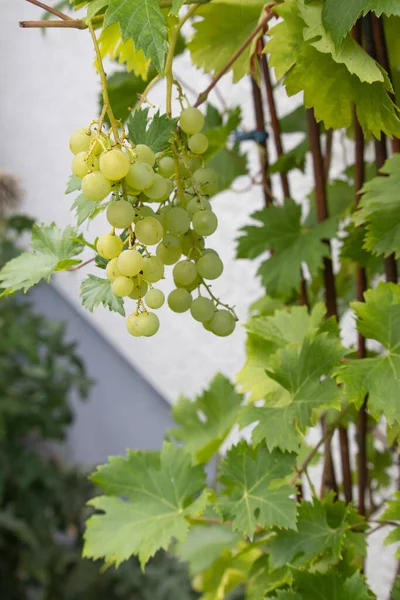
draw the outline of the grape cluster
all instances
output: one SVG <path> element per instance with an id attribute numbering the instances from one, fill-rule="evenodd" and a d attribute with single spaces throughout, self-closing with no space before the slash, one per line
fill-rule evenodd
<path id="1" fill-rule="evenodd" d="M 169 295 L 167 301 L 169 308 L 178 314 L 189 310 L 194 319 L 203 324 L 204 328 L 218 336 L 228 336 L 234 331 L 237 318 L 233 309 L 225 305 L 212 294 L 209 284 L 223 273 L 223 263 L 216 251 L 205 247 L 205 239 L 216 231 L 219 222 L 208 199 L 217 192 L 218 181 L 216 171 L 206 167 L 202 155 L 208 148 L 208 138 L 201 132 L 205 118 L 196 107 L 182 109 L 176 134 L 167 151 L 156 155 L 150 147 L 144 144 L 132 145 L 124 132 L 116 141 L 111 130 L 107 132 L 79 129 L 70 137 L 70 148 L 73 154 L 72 173 L 82 180 L 82 192 L 86 198 L 94 202 L 100 202 L 112 194 L 106 209 L 106 217 L 112 229 L 98 238 L 96 248 L 99 255 L 107 260 L 106 275 L 112 283 L 112 292 L 118 297 L 127 297 L 136 301 L 136 310 L 127 317 L 127 331 L 135 337 L 155 335 L 159 328 L 159 318 L 152 310 L 159 309 L 165 302 L 164 292 L 152 286 L 164 277 L 165 266 L 173 266 L 173 278 L 176 288 Z M 115 230 L 122 230 L 119 236 Z"/>

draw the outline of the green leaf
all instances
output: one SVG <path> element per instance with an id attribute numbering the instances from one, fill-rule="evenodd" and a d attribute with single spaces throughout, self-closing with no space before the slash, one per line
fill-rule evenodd
<path id="1" fill-rule="evenodd" d="M 143 80 L 142 76 L 137 76 L 132 73 L 122 72 L 115 72 L 107 79 L 108 91 L 113 112 L 117 119 L 125 122 L 131 113 L 131 109 L 134 107 L 138 98 L 144 91 L 148 83 L 156 74 L 156 70 L 151 66 L 149 71 L 147 80 Z M 102 99 L 99 98 L 100 102 L 102 106 Z"/>
<path id="2" fill-rule="evenodd" d="M 100 496 L 88 502 L 97 509 L 102 510 L 104 514 L 92 516 L 87 523 L 83 556 L 95 559 L 104 557 L 107 564 L 119 564 L 133 555 L 138 555 L 142 567 L 161 548 L 168 549 L 173 537 L 180 542 L 186 538 L 189 527 L 186 517 L 199 515 L 204 509 L 207 502 L 207 495 L 204 490 L 205 476 L 202 466 L 192 466 L 190 456 L 182 449 L 168 443 L 164 443 L 161 453 L 134 451 L 129 451 L 127 458 L 111 457 L 108 464 L 100 467 L 92 477 L 93 481 L 102 487 L 111 496 Z M 129 498 L 126 502 L 114 496 L 123 496 Z"/>
<path id="3" fill-rule="evenodd" d="M 356 225 L 364 224 L 366 228 L 366 234 L 363 248 L 377 255 L 386 256 L 395 253 L 397 259 L 400 255 L 400 202 L 398 192 L 400 184 L 400 155 L 396 154 L 387 160 L 381 170 L 381 174 L 389 176 L 378 176 L 365 184 L 362 190 L 362 194 L 358 211 L 354 214 L 354 221 Z"/>
<path id="4" fill-rule="evenodd" d="M 330 217 L 336 217 L 343 218 L 349 215 L 354 205 L 354 185 L 342 180 L 333 180 L 327 184 L 326 189 L 328 205 L 328 213 Z M 318 222 L 316 214 L 316 208 L 315 191 L 312 191 L 308 196 L 310 203 L 310 209 L 304 224 L 308 227 L 314 227 Z"/>
<path id="5" fill-rule="evenodd" d="M 66 189 L 65 194 L 69 194 L 70 193 L 81 189 L 82 180 L 77 177 L 73 174 L 71 174 L 68 179 L 67 185 Z"/>
<path id="6" fill-rule="evenodd" d="M 381 282 L 376 289 L 370 289 L 364 294 L 365 302 L 355 302 L 350 304 L 358 317 L 357 329 L 364 337 L 375 340 L 382 344 L 385 350 L 385 355 L 374 358 L 367 358 L 360 360 L 352 359 L 337 370 L 338 382 L 344 384 L 347 396 L 359 409 L 368 393 L 368 408 L 374 419 L 379 419 L 383 412 L 389 425 L 396 421 L 400 422 L 400 408 L 398 400 L 400 392 L 400 286 L 390 283 Z"/>
<path id="7" fill-rule="evenodd" d="M 246 0 L 246 2 L 225 2 L 221 0 L 213 0 L 213 2 L 202 7 L 195 14 L 204 18 L 193 23 L 195 33 L 192 39 L 188 44 L 193 64 L 207 72 L 216 73 L 222 69 L 256 27 L 262 12 L 264 4 L 263 0 Z M 251 44 L 232 65 L 234 83 L 239 81 L 242 77 L 250 72 L 250 59 L 252 51 Z M 216 39 L 219 43 L 216 49 Z"/>
<path id="8" fill-rule="evenodd" d="M 345 230 L 347 234 L 343 241 L 340 255 L 341 259 L 348 259 L 356 263 L 360 266 L 367 269 L 370 277 L 382 272 L 383 268 L 383 262 L 381 258 L 368 252 L 364 247 L 364 243 L 366 232 L 364 227 L 356 227 L 352 222 Z"/>
<path id="9" fill-rule="evenodd" d="M 269 172 L 273 173 L 277 172 L 282 173 L 287 173 L 292 170 L 298 169 L 304 173 L 307 154 L 309 150 L 309 145 L 308 140 L 304 140 L 296 146 L 278 158 L 269 168 Z"/>
<path id="10" fill-rule="evenodd" d="M 360 573 L 356 572 L 352 577 L 345 579 L 339 574 L 332 570 L 327 573 L 323 574 L 300 571 L 296 572 L 294 586 L 300 595 L 299 600 L 372 600 L 373 596 Z"/>
<path id="11" fill-rule="evenodd" d="M 400 492 L 394 492 L 392 500 L 387 501 L 387 506 L 380 518 L 383 521 L 399 521 L 399 526 L 395 527 L 387 536 L 384 541 L 384 545 L 389 545 L 400 541 Z M 400 558 L 400 548 L 397 548 L 395 554 L 395 558 Z"/>
<path id="12" fill-rule="evenodd" d="M 400 576 L 398 576 L 394 584 L 390 593 L 390 596 L 391 600 L 400 600 Z"/>
<path id="13" fill-rule="evenodd" d="M 285 454 L 278 450 L 271 452 L 261 446 L 255 449 L 242 441 L 236 446 L 230 449 L 225 459 L 220 463 L 219 472 L 219 479 L 225 486 L 217 503 L 217 509 L 225 519 L 231 520 L 233 529 L 240 531 L 252 538 L 257 526 L 296 529 L 296 502 L 289 497 L 293 494 L 293 488 L 278 480 L 282 480 L 292 472 L 295 461 L 295 454 Z"/>
<path id="14" fill-rule="evenodd" d="M 77 221 L 77 226 L 82 225 L 85 220 L 93 216 L 97 212 L 98 208 L 98 203 L 92 201 L 88 199 L 81 193 L 74 201 L 72 205 L 71 210 L 75 210 Z"/>
<path id="15" fill-rule="evenodd" d="M 284 206 L 272 206 L 252 214 L 252 218 L 260 222 L 261 226 L 246 226 L 242 229 L 243 235 L 238 239 L 237 258 L 254 258 L 268 250 L 273 250 L 274 254 L 269 259 L 262 263 L 258 271 L 269 294 L 282 298 L 287 298 L 300 287 L 302 262 L 307 264 L 311 277 L 317 276 L 322 267 L 324 257 L 330 256 L 329 247 L 322 241 L 336 235 L 337 221 L 334 217 L 311 229 L 301 226 L 301 206 L 290 199 L 286 199 Z"/>
<path id="16" fill-rule="evenodd" d="M 170 119 L 166 114 L 160 115 L 158 111 L 153 117 L 149 126 L 147 128 L 148 120 L 148 108 L 131 113 L 127 123 L 129 135 L 129 138 L 133 144 L 146 144 L 156 153 L 161 152 L 169 147 L 169 143 L 175 132 L 177 119 Z"/>
<path id="17" fill-rule="evenodd" d="M 233 149 L 223 148 L 214 155 L 211 159 L 207 161 L 207 166 L 215 170 L 218 174 L 218 190 L 219 192 L 230 187 L 237 177 L 248 174 L 247 159 L 246 154 L 242 154 L 237 150 Z"/>
<path id="18" fill-rule="evenodd" d="M 52 274 L 57 271 L 66 269 L 81 262 L 71 258 L 82 252 L 82 244 L 74 240 L 78 235 L 77 231 L 69 225 L 63 232 L 53 223 L 48 226 L 35 224 L 32 229 L 31 247 L 35 252 L 25 252 L 5 264 L 0 272 L 0 281 L 1 287 L 5 288 L 3 295 L 13 293 L 21 289 L 25 292 L 42 279 L 49 281 Z"/>
<path id="19" fill-rule="evenodd" d="M 243 398 L 240 394 L 236 393 L 235 389 L 229 380 L 219 373 L 212 381 L 208 389 L 194 401 L 181 397 L 172 409 L 172 416 L 179 426 L 169 430 L 169 434 L 179 441 L 184 442 L 186 450 L 192 454 L 195 463 L 207 462 L 218 450 L 234 425 L 238 410 Z"/>
<path id="20" fill-rule="evenodd" d="M 100 278 L 90 274 L 82 282 L 80 290 L 80 296 L 83 306 L 91 312 L 101 304 L 110 311 L 117 312 L 123 316 L 125 316 L 124 303 L 123 299 L 117 296 L 112 292 L 110 280 Z"/>
<path id="21" fill-rule="evenodd" d="M 172 3 L 171 8 L 169 12 L 169 15 L 177 16 L 178 15 L 180 10 L 185 3 L 185 0 L 172 0 Z"/>
<path id="22" fill-rule="evenodd" d="M 91 19 L 109 5 L 109 0 L 92 0 L 89 4 L 87 10 L 87 20 Z"/>
<path id="23" fill-rule="evenodd" d="M 293 133 L 302 132 L 307 133 L 308 129 L 306 111 L 303 105 L 301 105 L 280 119 L 280 128 L 282 133 Z"/>
<path id="24" fill-rule="evenodd" d="M 110 3 L 105 14 L 104 24 L 104 28 L 116 22 L 120 23 L 119 24 L 123 40 L 132 39 L 136 49 L 142 50 L 146 58 L 150 58 L 153 64 L 159 73 L 163 73 L 165 60 L 167 49 L 167 28 L 165 19 L 160 9 L 158 0 L 110 0 Z"/>

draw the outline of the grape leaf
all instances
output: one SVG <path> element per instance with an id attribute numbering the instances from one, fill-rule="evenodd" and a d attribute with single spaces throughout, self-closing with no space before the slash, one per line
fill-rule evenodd
<path id="1" fill-rule="evenodd" d="M 165 19 L 160 9 L 158 0 L 110 0 L 109 6 L 105 14 L 104 28 L 118 21 L 123 40 L 132 39 L 136 49 L 141 50 L 146 58 L 150 58 L 153 64 L 159 73 L 163 73 L 165 60 L 167 49 L 167 28 Z"/>
<path id="2" fill-rule="evenodd" d="M 391 521 L 398 521 L 399 525 L 390 532 L 387 536 L 384 541 L 384 545 L 389 545 L 400 541 L 400 492 L 394 492 L 393 499 L 386 502 L 387 507 L 380 518 L 384 521 L 390 520 Z M 397 548 L 395 554 L 395 558 L 400 558 L 400 548 Z"/>
<path id="3" fill-rule="evenodd" d="M 280 128 L 282 133 L 293 133 L 302 132 L 307 133 L 308 129 L 306 112 L 304 106 L 300 105 L 295 109 L 291 112 L 287 114 L 280 119 Z"/>
<path id="4" fill-rule="evenodd" d="M 247 161 L 247 155 L 244 153 L 240 153 L 238 149 L 221 148 L 211 159 L 207 161 L 207 166 L 215 170 L 218 174 L 218 192 L 223 190 L 229 188 L 236 178 L 248 174 Z"/>
<path id="5" fill-rule="evenodd" d="M 128 73 L 133 72 L 135 76 L 139 78 L 143 81 L 146 81 L 149 75 L 150 60 L 146 58 L 142 50 L 136 48 L 132 39 L 130 38 L 124 41 L 121 36 L 121 30 L 118 22 L 115 22 L 107 27 L 103 27 L 98 40 L 100 51 L 102 58 L 108 58 L 113 61 L 118 60 L 119 64 L 124 65 Z"/>
<path id="6" fill-rule="evenodd" d="M 296 504 L 290 497 L 293 493 L 293 488 L 279 481 L 292 473 L 295 461 L 295 454 L 285 454 L 278 450 L 270 452 L 264 447 L 253 448 L 243 441 L 229 450 L 225 459 L 219 465 L 219 479 L 225 486 L 217 502 L 216 508 L 223 518 L 231 520 L 233 529 L 240 531 L 252 538 L 258 524 L 264 527 L 276 527 L 288 529 L 296 529 Z"/>
<path id="7" fill-rule="evenodd" d="M 379 17 L 384 12 L 387 16 L 394 15 L 400 16 L 400 7 L 397 0 L 325 0 L 322 15 L 325 26 L 331 34 L 336 45 L 340 44 L 350 31 L 355 23 L 361 15 L 365 15 L 372 10 Z"/>
<path id="8" fill-rule="evenodd" d="M 78 228 L 84 221 L 92 216 L 97 212 L 98 208 L 98 203 L 92 201 L 88 199 L 81 193 L 74 201 L 72 205 L 71 210 L 75 210 L 77 221 Z"/>
<path id="9" fill-rule="evenodd" d="M 355 572 L 350 578 L 345 579 L 338 573 L 332 570 L 324 574 L 302 571 L 298 571 L 295 576 L 294 586 L 300 595 L 298 600 L 370 600 L 374 597 L 371 593 L 363 578 L 359 572 Z"/>
<path id="10" fill-rule="evenodd" d="M 274 570 L 270 570 L 269 559 L 268 555 L 262 554 L 259 559 L 255 561 L 250 572 L 246 587 L 246 600 L 263 600 L 267 596 L 269 599 L 272 592 L 285 585 L 291 584 L 293 578 L 290 569 L 286 567 Z"/>
<path id="11" fill-rule="evenodd" d="M 177 119 L 169 118 L 166 114 L 160 115 L 158 111 L 153 117 L 151 122 L 148 128 L 148 108 L 131 113 L 127 123 L 129 135 L 129 138 L 133 144 L 146 144 L 156 153 L 160 152 L 168 148 L 171 139 L 175 132 Z"/>
<path id="12" fill-rule="evenodd" d="M 87 20 L 91 19 L 109 5 L 109 0 L 93 0 L 88 4 L 87 11 Z"/>
<path id="13" fill-rule="evenodd" d="M 125 316 L 124 303 L 123 299 L 117 296 L 112 292 L 111 285 L 111 280 L 100 278 L 96 276 L 89 274 L 82 282 L 80 290 L 80 296 L 83 306 L 91 312 L 101 304 L 110 311 L 117 312 L 123 316 Z"/>
<path id="14" fill-rule="evenodd" d="M 184 4 L 185 2 L 185 0 L 172 0 L 171 8 L 169 12 L 169 15 L 177 16 L 178 15 L 180 10 Z"/>
<path id="15" fill-rule="evenodd" d="M 364 294 L 365 302 L 355 302 L 350 304 L 358 317 L 357 329 L 364 337 L 375 340 L 382 344 L 385 350 L 385 355 L 374 358 L 367 358 L 360 360 L 353 359 L 346 362 L 341 368 L 337 370 L 338 382 L 344 384 L 347 396 L 359 409 L 368 393 L 368 408 L 374 419 L 379 419 L 383 411 L 389 426 L 395 421 L 400 422 L 400 408 L 398 400 L 400 392 L 400 286 L 390 283 L 381 282 L 376 289 L 370 289 Z"/>
<path id="16" fill-rule="evenodd" d="M 68 179 L 67 185 L 66 189 L 65 194 L 69 194 L 70 193 L 81 189 L 82 181 L 82 180 L 77 177 L 73 174 L 71 174 Z"/>
<path id="17" fill-rule="evenodd" d="M 330 217 L 338 217 L 343 218 L 349 215 L 350 212 L 354 205 L 354 185 L 342 180 L 333 180 L 327 184 L 326 189 L 328 205 L 328 213 Z M 316 208 L 315 191 L 313 190 L 308 196 L 310 203 L 310 209 L 304 224 L 309 227 L 314 227 L 318 222 L 316 214 Z"/>
<path id="18" fill-rule="evenodd" d="M 354 221 L 356 225 L 364 224 L 367 228 L 363 247 L 376 255 L 382 255 L 386 257 L 395 252 L 397 259 L 400 255 L 400 204 L 398 193 L 400 182 L 400 155 L 396 154 L 386 161 L 380 172 L 388 177 L 378 176 L 368 182 L 364 185 L 358 211 L 354 214 Z"/>
<path id="19" fill-rule="evenodd" d="M 262 226 L 246 226 L 240 230 L 244 233 L 238 240 L 237 258 L 254 258 L 268 250 L 276 251 L 269 259 L 262 263 L 258 271 L 261 276 L 263 284 L 271 295 L 283 298 L 288 298 L 292 292 L 299 288 L 301 280 L 301 266 L 303 262 L 307 264 L 311 277 L 315 277 L 322 268 L 323 258 L 330 255 L 329 246 L 322 241 L 335 236 L 337 227 L 337 219 L 331 218 L 311 229 L 301 226 L 301 206 L 290 199 L 286 199 L 283 206 L 273 206 L 256 212 L 251 215 L 253 219 L 261 222 Z"/>
<path id="20" fill-rule="evenodd" d="M 282 591 L 278 591 L 276 595 L 271 598 L 271 600 L 303 600 L 298 594 L 290 590 L 286 590 Z"/>
<path id="21" fill-rule="evenodd" d="M 213 0 L 213 2 L 198 9 L 195 14 L 204 18 L 193 23 L 195 34 L 187 46 L 190 51 L 193 64 L 207 72 L 215 73 L 222 69 L 242 44 L 257 26 L 264 4 L 264 0 L 249 0 L 245 2 L 225 2 L 217 0 Z M 251 44 L 248 49 L 242 53 L 233 64 L 233 81 L 237 82 L 245 75 L 250 72 L 250 59 L 252 52 Z M 215 40 L 219 40 L 216 46 Z"/>
<path id="22" fill-rule="evenodd" d="M 309 150 L 309 145 L 308 140 L 304 140 L 284 154 L 277 158 L 275 162 L 270 165 L 269 172 L 273 173 L 277 172 L 282 173 L 287 173 L 292 170 L 298 169 L 304 173 L 307 154 Z"/>
<path id="23" fill-rule="evenodd" d="M 121 72 L 114 72 L 107 80 L 109 97 L 113 112 L 117 118 L 123 122 L 127 120 L 140 94 L 144 92 L 147 82 L 141 78 L 131 73 Z M 151 66 L 147 77 L 151 79 L 155 76 L 156 72 Z M 102 97 L 99 95 L 99 103 L 102 107 Z"/>
<path id="24" fill-rule="evenodd" d="M 35 224 L 32 229 L 31 247 L 35 252 L 24 252 L 6 263 L 0 271 L 0 286 L 6 289 L 1 295 L 8 295 L 22 289 L 25 293 L 28 289 L 36 284 L 42 279 L 49 281 L 51 276 L 54 272 L 66 269 L 81 262 L 72 258 L 81 253 L 83 248 L 78 239 L 78 232 L 73 228 L 69 226 L 62 231 L 53 223 L 47 226 Z"/>
<path id="25" fill-rule="evenodd" d="M 182 396 L 173 407 L 172 416 L 179 426 L 169 430 L 169 434 L 185 444 L 185 449 L 193 455 L 195 463 L 207 462 L 217 451 L 229 433 L 235 422 L 236 416 L 243 397 L 235 391 L 234 387 L 228 379 L 219 373 L 211 382 L 208 388 L 194 402 Z"/>
<path id="26" fill-rule="evenodd" d="M 105 513 L 93 516 L 88 520 L 83 555 L 95 559 L 104 557 L 108 565 L 113 563 L 117 566 L 132 555 L 138 555 L 142 567 L 160 548 L 167 549 L 173 538 L 179 541 L 185 540 L 189 527 L 186 516 L 197 516 L 205 509 L 208 493 L 204 490 L 205 476 L 203 468 L 199 466 L 195 467 L 191 464 L 191 459 L 184 449 L 165 442 L 160 454 L 153 452 L 129 451 L 127 458 L 111 457 L 108 464 L 100 467 L 92 477 L 93 481 L 102 487 L 108 495 L 95 498 L 88 503 Z M 130 501 L 123 501 L 116 495 L 127 497 Z"/>

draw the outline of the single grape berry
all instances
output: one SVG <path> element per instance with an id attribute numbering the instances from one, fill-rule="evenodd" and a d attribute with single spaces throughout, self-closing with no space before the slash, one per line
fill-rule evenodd
<path id="1" fill-rule="evenodd" d="M 180 242 L 178 237 L 173 235 L 169 233 L 166 233 L 163 238 L 162 242 L 164 246 L 168 249 L 172 249 L 177 248 L 180 246 Z"/>
<path id="2" fill-rule="evenodd" d="M 164 234 L 164 231 L 162 226 L 158 220 L 152 216 L 148 216 L 143 219 L 138 221 L 135 225 L 135 232 L 137 239 L 141 242 L 146 245 L 154 245 L 160 242 Z"/>
<path id="3" fill-rule="evenodd" d="M 211 320 L 207 322 L 211 332 L 220 337 L 225 337 L 231 334 L 234 330 L 236 325 L 236 321 L 232 314 L 228 310 L 220 309 L 222 310 L 217 310 Z"/>
<path id="4" fill-rule="evenodd" d="M 164 197 L 169 195 L 170 191 L 170 183 L 173 182 L 168 182 L 165 178 L 158 174 L 155 174 L 153 182 L 150 187 L 146 188 L 144 191 L 145 195 L 152 201 L 161 201 Z"/>
<path id="5" fill-rule="evenodd" d="M 192 301 L 192 297 L 190 293 L 186 289 L 182 288 L 177 288 L 170 293 L 168 297 L 168 306 L 173 312 L 180 313 L 186 312 L 190 308 Z"/>
<path id="6" fill-rule="evenodd" d="M 155 178 L 155 174 L 151 166 L 147 164 L 138 161 L 130 165 L 126 178 L 127 183 L 133 188 L 141 191 L 151 186 Z"/>
<path id="7" fill-rule="evenodd" d="M 165 157 L 161 158 L 158 164 L 158 173 L 163 176 L 163 177 L 168 178 L 172 177 L 175 173 L 175 162 L 173 158 L 169 157 Z"/>
<path id="8" fill-rule="evenodd" d="M 190 218 L 191 219 L 192 219 L 195 213 L 201 210 L 211 210 L 211 205 L 209 201 L 205 198 L 192 197 L 188 203 L 186 207 L 186 209 Z"/>
<path id="9" fill-rule="evenodd" d="M 98 238 L 96 248 L 98 253 L 104 258 L 108 259 L 112 259 L 116 257 L 121 253 L 123 246 L 122 240 L 118 237 L 114 235 L 110 234 L 104 234 Z"/>
<path id="10" fill-rule="evenodd" d="M 174 266 L 173 273 L 173 277 L 175 284 L 179 287 L 183 287 L 192 283 L 195 279 L 197 275 L 196 265 L 192 262 L 188 260 L 184 260 L 179 262 Z"/>
<path id="11" fill-rule="evenodd" d="M 92 131 L 89 135 L 86 129 L 82 128 L 77 130 L 70 136 L 69 143 L 69 147 L 71 151 L 75 155 L 79 153 L 88 151 L 92 141 L 93 137 Z"/>
<path id="12" fill-rule="evenodd" d="M 112 286 L 112 292 L 117 296 L 121 297 L 128 296 L 132 292 L 133 288 L 133 281 L 129 277 L 123 276 L 119 276 L 113 281 Z"/>
<path id="13" fill-rule="evenodd" d="M 144 257 L 144 263 L 142 271 L 145 280 L 150 283 L 155 283 L 163 278 L 164 272 L 164 266 L 160 259 L 156 256 Z"/>
<path id="14" fill-rule="evenodd" d="M 156 309 L 160 308 L 164 304 L 165 300 L 165 296 L 163 292 L 161 290 L 153 288 L 146 293 L 145 298 L 144 298 L 146 303 L 149 308 Z"/>
<path id="15" fill-rule="evenodd" d="M 121 150 L 116 148 L 108 151 L 101 154 L 99 161 L 100 170 L 104 176 L 113 181 L 118 181 L 124 178 L 128 173 L 130 165 L 128 156 Z"/>
<path id="16" fill-rule="evenodd" d="M 157 246 L 156 253 L 157 257 L 161 260 L 164 265 L 172 265 L 176 263 L 181 258 L 182 252 L 180 245 L 176 248 L 165 248 L 163 241 Z"/>
<path id="17" fill-rule="evenodd" d="M 97 157 L 92 155 L 93 154 L 88 155 L 87 152 L 80 152 L 75 155 L 72 161 L 71 168 L 73 174 L 77 177 L 81 179 L 87 174 L 92 171 L 98 170 L 99 164 Z"/>
<path id="18" fill-rule="evenodd" d="M 188 141 L 188 146 L 191 152 L 195 154 L 201 154 L 205 153 L 207 149 L 209 144 L 208 139 L 204 134 L 200 133 L 196 133 L 190 137 Z"/>
<path id="19" fill-rule="evenodd" d="M 113 258 L 108 262 L 105 271 L 106 269 L 106 274 L 109 280 L 112 282 L 118 277 L 122 275 L 119 271 L 117 265 L 117 258 Z"/>
<path id="20" fill-rule="evenodd" d="M 136 300 L 140 298 L 143 298 L 147 292 L 148 288 L 148 286 L 147 282 L 143 280 L 144 279 L 140 276 L 136 277 L 132 277 L 133 284 L 133 289 L 131 293 L 129 294 L 129 298 Z"/>
<path id="21" fill-rule="evenodd" d="M 216 231 L 218 225 L 218 221 L 216 215 L 210 210 L 201 210 L 196 212 L 193 216 L 192 221 L 194 231 L 198 234 L 202 236 L 208 236 Z"/>
<path id="22" fill-rule="evenodd" d="M 143 163 L 145 163 L 152 167 L 154 165 L 155 161 L 155 155 L 151 148 L 149 146 L 142 144 L 137 144 L 139 145 L 135 146 L 134 151 L 137 157 L 137 160 Z"/>
<path id="23" fill-rule="evenodd" d="M 144 260 L 141 254 L 137 250 L 131 249 L 126 250 L 122 251 L 117 260 L 117 267 L 121 274 L 128 277 L 133 277 L 137 275 L 142 269 L 144 264 Z"/>
<path id="24" fill-rule="evenodd" d="M 82 192 L 85 197 L 90 200 L 95 201 L 99 201 L 104 199 L 110 194 L 111 190 L 112 182 L 105 177 L 100 171 L 94 171 L 84 176 L 82 180 Z"/>
<path id="25" fill-rule="evenodd" d="M 201 296 L 193 300 L 190 310 L 192 317 L 197 321 L 202 322 L 206 322 L 211 320 L 214 314 L 215 310 L 214 303 L 209 299 Z"/>
<path id="26" fill-rule="evenodd" d="M 191 134 L 195 134 L 201 131 L 204 125 L 204 116 L 198 108 L 192 107 L 188 107 L 190 108 L 183 109 L 180 115 L 179 123 L 182 130 L 186 133 Z"/>
<path id="27" fill-rule="evenodd" d="M 167 229 L 171 234 L 176 235 L 181 235 L 185 233 L 189 229 L 190 225 L 190 221 L 187 211 L 180 207 L 173 207 L 167 214 L 165 220 L 165 224 Z"/>
<path id="28" fill-rule="evenodd" d="M 192 230 L 188 230 L 184 235 L 180 236 L 180 242 L 182 249 L 182 253 L 186 256 L 193 253 L 193 248 L 201 250 L 204 248 L 204 239 Z"/>
<path id="29" fill-rule="evenodd" d="M 215 253 L 207 253 L 199 258 L 196 264 L 199 275 L 205 279 L 212 280 L 217 279 L 222 274 L 223 270 L 223 263 L 219 256 Z"/>
<path id="30" fill-rule="evenodd" d="M 201 190 L 205 195 L 210 196 L 214 195 L 218 190 L 218 178 L 217 173 L 212 169 L 207 167 L 205 168 L 201 168 L 196 170 L 193 175 L 193 179 L 195 183 Z"/>
<path id="31" fill-rule="evenodd" d="M 124 200 L 118 200 L 110 203 L 107 209 L 106 214 L 107 219 L 111 226 L 120 229 L 124 229 L 128 227 L 132 224 L 135 215 L 135 211 L 132 205 L 128 202 Z"/>

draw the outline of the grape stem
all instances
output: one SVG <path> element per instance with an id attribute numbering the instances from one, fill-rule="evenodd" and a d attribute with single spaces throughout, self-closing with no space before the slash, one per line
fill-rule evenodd
<path id="1" fill-rule="evenodd" d="M 56 16 L 65 21 L 68 21 L 73 20 L 70 16 L 54 8 L 43 3 L 38 0 L 25 0 L 28 2 Z"/>
<path id="2" fill-rule="evenodd" d="M 143 103 L 147 100 L 147 96 L 149 92 L 156 83 L 161 79 L 161 75 L 157 74 L 149 83 L 142 94 L 140 96 L 135 108 L 135 110 L 139 110 Z"/>
<path id="3" fill-rule="evenodd" d="M 209 285 L 205 282 L 203 278 L 202 279 L 201 284 L 205 287 L 210 296 L 214 301 L 215 302 L 217 307 L 221 306 L 225 308 L 231 312 L 237 322 L 238 318 L 234 308 L 222 302 L 213 294 Z"/>
<path id="4" fill-rule="evenodd" d="M 94 256 L 86 261 L 78 265 L 73 267 L 69 267 L 67 270 L 68 272 L 72 272 L 77 271 L 94 261 Z"/>

